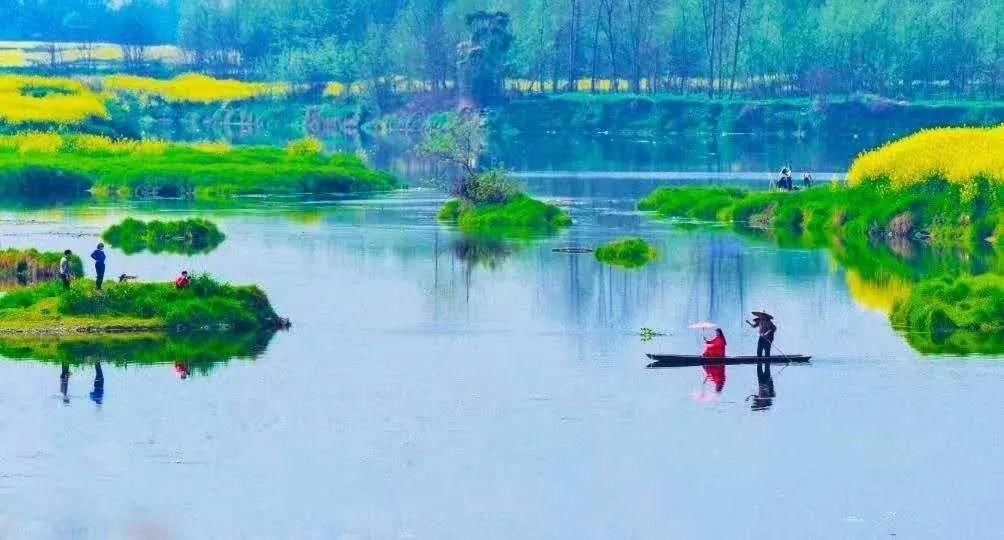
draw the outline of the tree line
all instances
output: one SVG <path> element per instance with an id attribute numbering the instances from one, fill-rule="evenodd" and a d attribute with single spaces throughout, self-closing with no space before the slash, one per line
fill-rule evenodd
<path id="1" fill-rule="evenodd" d="M 214 0 L 0 0 L 0 38 L 115 42 L 139 47 L 170 42 L 180 46 L 190 67 L 212 73 L 308 82 L 382 80 L 395 76 L 420 81 L 431 91 L 451 88 L 459 76 L 457 66 L 480 53 L 470 15 L 485 12 L 506 14 L 508 39 L 501 58 L 491 60 L 500 80 L 510 80 L 510 92 L 565 91 L 698 92 L 721 98 L 739 94 L 761 97 L 866 92 L 895 97 L 1000 97 L 1004 89 L 1004 0 Z"/>

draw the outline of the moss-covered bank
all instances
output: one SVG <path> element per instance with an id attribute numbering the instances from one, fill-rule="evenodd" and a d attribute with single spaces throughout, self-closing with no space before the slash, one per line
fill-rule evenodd
<path id="1" fill-rule="evenodd" d="M 60 283 L 50 283 L 17 290 L 0 296 L 0 331 L 9 334 L 52 334 L 56 335 L 161 332 L 180 334 L 205 331 L 252 332 L 276 327 L 279 321 L 264 292 L 256 286 L 235 286 L 218 282 L 206 275 L 195 277 L 188 288 L 176 289 L 171 283 L 106 283 L 103 291 L 96 291 L 92 282 L 77 279 L 67 291 Z"/>
<path id="2" fill-rule="evenodd" d="M 638 238 L 627 238 L 608 243 L 596 249 L 594 253 L 595 258 L 602 263 L 625 268 L 639 268 L 656 259 L 657 253 L 645 240 Z"/>
<path id="3" fill-rule="evenodd" d="M 904 330 L 908 341 L 917 349 L 927 353 L 952 354 L 998 354 L 1004 351 L 1004 276 L 997 274 L 975 275 L 945 275 L 917 283 L 910 294 L 902 301 L 896 303 L 891 313 L 891 321 L 895 326 Z"/>
<path id="4" fill-rule="evenodd" d="M 207 220 L 194 218 L 176 221 L 166 221 L 154 220 L 149 222 L 128 218 L 120 223 L 112 226 L 103 233 L 102 238 L 110 245 L 130 254 L 148 250 L 153 253 L 163 252 L 185 254 L 207 253 L 213 250 L 224 240 L 225 236 L 213 222 Z"/>

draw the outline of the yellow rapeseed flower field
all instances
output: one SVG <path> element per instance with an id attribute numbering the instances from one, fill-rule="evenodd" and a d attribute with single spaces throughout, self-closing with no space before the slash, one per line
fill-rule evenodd
<path id="1" fill-rule="evenodd" d="M 51 77 L 8 75 L 0 75 L 0 120 L 12 124 L 37 123 L 52 123 L 64 125 L 76 124 L 93 117 L 108 118 L 108 113 L 101 97 L 79 82 L 71 79 Z"/>
<path id="2" fill-rule="evenodd" d="M 105 77 L 103 83 L 106 89 L 115 92 L 125 92 L 148 96 L 156 96 L 170 102 L 212 103 L 230 101 L 237 101 L 266 96 L 280 96 L 289 92 L 289 84 L 246 82 L 229 79 L 219 79 L 199 74 L 189 73 L 167 80 L 125 75 L 116 75 Z"/>
<path id="3" fill-rule="evenodd" d="M 0 67 L 21 67 L 27 64 L 27 57 L 24 51 L 15 49 L 0 49 Z"/>
<path id="4" fill-rule="evenodd" d="M 992 128 L 941 128 L 926 130 L 889 143 L 877 149 L 863 153 L 855 159 L 848 173 L 848 180 L 851 185 L 857 185 L 869 181 L 887 180 L 897 189 L 926 182 L 930 180 L 942 180 L 962 186 L 964 195 L 969 187 L 975 188 L 975 181 L 982 179 L 998 184 L 1004 184 L 1004 125 Z"/>

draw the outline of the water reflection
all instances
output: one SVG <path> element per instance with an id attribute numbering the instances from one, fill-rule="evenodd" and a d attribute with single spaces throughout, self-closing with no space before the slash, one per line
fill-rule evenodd
<path id="1" fill-rule="evenodd" d="M 747 398 L 750 402 L 750 408 L 754 411 L 767 411 L 773 404 L 773 400 L 776 396 L 773 378 L 771 372 L 771 365 L 768 361 L 756 364 L 757 392 Z"/>
<path id="2" fill-rule="evenodd" d="M 262 332 L 246 334 L 183 336 L 150 335 L 134 336 L 113 336 L 59 339 L 27 338 L 0 338 L 0 356 L 10 359 L 35 361 L 60 364 L 60 390 L 64 403 L 69 403 L 68 387 L 72 366 L 94 365 L 94 382 L 90 397 L 96 404 L 101 404 L 104 397 L 104 379 L 102 362 L 117 366 L 171 364 L 177 372 L 182 365 L 185 377 L 192 373 L 208 375 L 218 367 L 236 359 L 254 360 L 264 352 L 274 332 Z"/>

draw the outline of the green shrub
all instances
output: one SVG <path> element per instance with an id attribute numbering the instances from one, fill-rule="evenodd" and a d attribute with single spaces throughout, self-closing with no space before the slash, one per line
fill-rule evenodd
<path id="1" fill-rule="evenodd" d="M 629 268 L 637 268 L 645 265 L 656 258 L 657 254 L 642 238 L 628 238 L 609 243 L 596 249 L 594 255 L 597 260 L 607 264 Z"/>
<path id="2" fill-rule="evenodd" d="M 497 234 L 501 235 L 512 234 L 532 234 L 538 232 L 549 232 L 571 225 L 571 217 L 562 209 L 521 194 L 513 197 L 506 203 L 496 204 L 473 204 L 457 201 L 449 201 L 440 212 L 440 220 L 456 223 L 461 230 L 473 234 Z"/>

